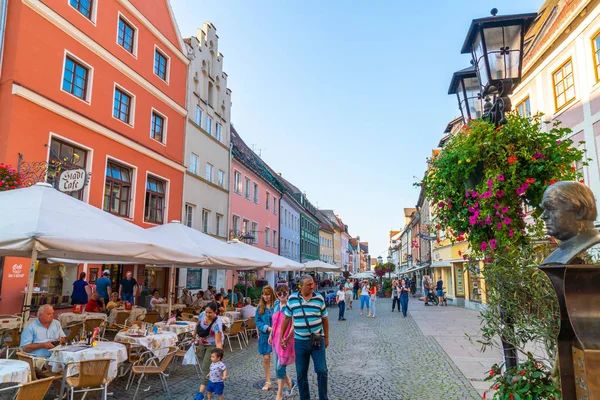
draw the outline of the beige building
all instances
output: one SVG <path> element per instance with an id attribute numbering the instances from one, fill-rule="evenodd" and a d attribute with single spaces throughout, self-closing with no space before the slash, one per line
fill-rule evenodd
<path id="1" fill-rule="evenodd" d="M 185 164 L 187 169 L 184 182 L 183 207 L 183 223 L 219 239 L 226 240 L 229 232 L 228 222 L 229 218 L 230 133 L 231 92 L 227 87 L 227 75 L 223 70 L 223 55 L 218 52 L 218 38 L 215 27 L 207 21 L 202 28 L 197 30 L 197 36 L 184 40 L 189 60 L 187 102 L 188 114 L 185 143 Z M 233 280 L 233 272 L 202 269 L 189 269 L 180 271 L 179 286 L 187 287 L 193 290 L 207 287 L 211 284 L 217 288 L 230 287 Z"/>
<path id="2" fill-rule="evenodd" d="M 525 37 L 523 71 L 523 80 L 511 97 L 513 108 L 523 115 L 530 115 L 539 112 L 544 113 L 544 120 L 560 120 L 563 127 L 570 127 L 573 132 L 571 138 L 576 146 L 586 151 L 586 156 L 592 159 L 588 168 L 580 164 L 574 166 L 583 173 L 585 183 L 593 190 L 597 203 L 600 199 L 600 159 L 598 150 L 600 130 L 600 9 L 598 1 L 582 0 L 547 0 L 539 11 L 539 15 Z"/>
<path id="3" fill-rule="evenodd" d="M 319 224 L 319 259 L 324 262 L 332 264 L 334 263 L 334 230 L 328 219 L 321 211 L 317 211 L 317 217 Z"/>

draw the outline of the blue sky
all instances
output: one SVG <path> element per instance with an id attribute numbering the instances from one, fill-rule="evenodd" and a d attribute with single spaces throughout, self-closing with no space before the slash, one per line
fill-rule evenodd
<path id="1" fill-rule="evenodd" d="M 245 141 L 261 150 L 262 157 L 272 168 L 306 193 L 310 201 L 320 208 L 334 209 L 349 226 L 349 233 L 369 242 L 371 255 L 375 257 L 387 251 L 390 230 L 402 228 L 404 222 L 403 208 L 416 205 L 418 192 L 412 185 L 424 172 L 426 159 L 437 144 L 447 123 L 459 114 L 455 97 L 446 94 L 453 71 L 469 66 L 469 56 L 459 54 L 471 19 L 488 16 L 491 9 L 496 6 L 501 14 L 537 12 L 543 0 L 494 1 L 482 0 L 395 1 L 305 0 L 171 0 L 182 36 L 191 37 L 207 20 L 215 25 L 232 95 L 232 122 Z"/>

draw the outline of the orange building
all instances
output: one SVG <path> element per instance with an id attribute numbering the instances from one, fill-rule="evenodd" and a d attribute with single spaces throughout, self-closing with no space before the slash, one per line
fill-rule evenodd
<path id="1" fill-rule="evenodd" d="M 80 182 L 71 183 L 79 189 L 69 194 L 144 227 L 181 219 L 183 181 L 185 170 L 183 163 L 187 67 L 189 63 L 168 0 L 22 0 L 8 2 L 0 78 L 0 161 L 20 169 L 30 181 L 43 180 L 47 177 L 26 172 L 38 162 L 48 162 L 49 174 L 58 190 L 60 177 L 51 177 L 58 164 L 61 170 L 80 169 L 87 173 L 87 185 L 81 189 Z M 138 281 L 147 289 L 158 288 L 164 296 L 168 275 L 165 271 L 141 266 L 103 265 L 48 265 L 41 261 L 37 269 L 35 283 L 41 290 L 34 298 L 34 303 L 69 304 L 73 281 L 82 270 L 87 272 L 90 284 L 107 268 L 112 269 L 114 288 L 124 271 L 133 270 Z M 0 314 L 20 311 L 28 273 L 29 260 L 7 257 L 0 266 Z"/>

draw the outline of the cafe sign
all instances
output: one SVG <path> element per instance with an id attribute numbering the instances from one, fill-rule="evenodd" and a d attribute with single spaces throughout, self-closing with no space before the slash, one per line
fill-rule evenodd
<path id="1" fill-rule="evenodd" d="M 66 193 L 78 191 L 83 189 L 87 182 L 87 172 L 83 169 L 74 169 L 72 170 L 66 170 L 61 173 L 59 179 L 58 190 Z"/>

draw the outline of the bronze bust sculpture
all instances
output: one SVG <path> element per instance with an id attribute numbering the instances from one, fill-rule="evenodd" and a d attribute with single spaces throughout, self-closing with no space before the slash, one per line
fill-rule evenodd
<path id="1" fill-rule="evenodd" d="M 561 181 L 547 188 L 543 196 L 542 205 L 544 211 L 540 218 L 546 223 L 547 233 L 560 241 L 558 248 L 543 261 L 542 265 L 555 264 L 579 264 L 583 262 L 579 255 L 593 246 L 600 243 L 600 232 L 593 226 L 597 216 L 597 210 L 594 196 L 590 188 L 580 182 L 572 181 Z"/>

